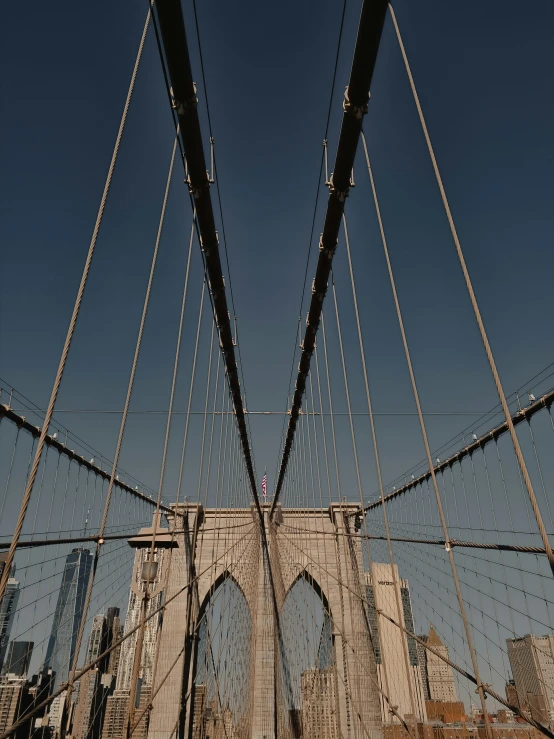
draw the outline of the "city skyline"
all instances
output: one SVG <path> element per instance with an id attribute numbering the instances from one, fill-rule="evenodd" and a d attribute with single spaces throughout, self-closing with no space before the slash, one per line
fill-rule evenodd
<path id="1" fill-rule="evenodd" d="M 408 655 L 412 688 L 419 702 L 417 720 L 432 723 L 465 720 L 463 703 L 458 702 L 453 671 L 438 655 L 448 659 L 449 653 L 435 626 L 429 623 L 429 632 L 418 637 L 420 641 L 432 648 L 436 654 L 425 649 L 424 645 L 405 635 L 400 640 L 398 629 L 383 629 L 389 622 L 376 612 L 398 619 L 398 595 L 401 609 L 401 623 L 409 632 L 416 633 L 408 580 L 402 578 L 397 565 L 373 562 L 364 574 L 370 623 L 374 633 L 373 644 L 381 690 L 388 686 L 383 666 L 387 661 L 395 676 L 388 683 L 389 696 L 400 715 L 411 716 L 409 696 L 403 660 Z M 112 739 L 120 735 L 127 708 L 134 651 L 132 640 L 128 640 L 123 649 L 115 650 L 77 684 L 72 721 L 74 739 Z M 331 682 L 334 669 L 334 655 L 327 645 L 332 643 L 332 627 L 330 619 L 325 615 L 321 628 L 316 665 L 303 673 L 301 687 L 302 703 L 295 721 L 302 727 L 303 737 L 328 736 L 335 739 L 334 708 L 337 693 Z M 507 640 L 508 654 L 515 683 L 514 689 L 522 708 L 526 699 L 525 708 L 535 720 L 550 722 L 552 716 L 538 698 L 540 691 L 535 685 L 548 681 L 550 699 L 554 694 L 554 633 L 546 636 L 525 635 L 513 640 Z M 40 675 L 36 675 L 28 682 L 27 672 L 33 649 L 32 642 L 9 642 L 8 661 L 24 665 L 13 673 L 2 676 L 6 690 L 1 697 L 10 716 L 15 717 L 24 695 L 28 705 Z M 54 620 L 61 622 L 66 611 L 75 615 L 76 610 L 68 593 L 73 590 L 77 602 L 86 582 L 91 553 L 80 548 L 67 554 Z M 91 619 L 84 651 L 84 663 L 95 660 L 122 632 L 119 607 L 109 605 Z M 203 726 L 222 735 L 236 730 L 232 713 L 226 708 L 220 712 L 216 701 L 206 702 L 205 687 L 195 688 L 193 731 L 200 736 L 199 714 L 205 713 Z M 124 630 L 130 631 L 138 620 L 144 583 L 141 579 L 144 565 L 149 556 L 149 546 L 142 546 L 140 536 L 130 540 L 136 546 L 133 581 L 129 594 Z M 146 634 L 136 706 L 140 710 L 147 705 L 152 687 L 152 669 L 157 640 L 158 621 L 154 619 L 153 628 Z M 542 675 L 529 689 L 530 654 L 538 665 L 548 649 L 548 658 L 542 666 L 547 672 L 547 680 Z M 49 720 L 55 732 L 59 730 L 63 702 L 56 701 L 51 708 Z M 154 586 L 162 581 L 164 549 L 157 552 L 160 564 Z M 383 724 L 395 723 L 390 711 L 381 707 Z M 514 656 L 518 645 L 528 651 L 528 657 Z M 156 607 L 163 593 L 159 589 L 150 607 Z M 57 635 L 61 650 L 68 650 Z M 507 695 L 511 678 L 507 674 Z M 55 675 L 49 689 L 54 689 Z M 508 714 L 498 713 L 506 720 Z"/>
<path id="2" fill-rule="evenodd" d="M 5 109 L 2 148 L 0 356 L 0 739 L 537 739 L 554 736 L 554 371 L 551 336 L 554 211 L 552 97 L 554 4 L 537 0 L 528 13 L 517 0 L 298 2 L 156 0 L 149 4 L 36 3 L 7 5 L 1 47 Z"/>

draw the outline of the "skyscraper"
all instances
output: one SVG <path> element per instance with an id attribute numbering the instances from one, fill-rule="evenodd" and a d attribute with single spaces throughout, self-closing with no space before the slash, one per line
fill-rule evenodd
<path id="1" fill-rule="evenodd" d="M 426 690 L 429 700 L 448 702 L 456 702 L 457 698 L 456 687 L 452 668 L 440 657 L 426 649 L 420 648 L 425 654 L 425 666 Z M 429 634 L 420 637 L 425 643 L 432 647 L 434 651 L 446 658 L 449 658 L 448 648 L 441 640 L 436 631 L 433 625 L 430 625 Z"/>
<path id="2" fill-rule="evenodd" d="M 26 641 L 12 641 L 9 645 L 9 647 L 3 670 L 4 674 L 16 677 L 27 677 L 27 672 L 29 667 L 34 646 L 34 642 Z"/>
<path id="3" fill-rule="evenodd" d="M 389 698 L 391 703 L 402 717 L 412 716 L 415 708 L 415 720 L 426 721 L 426 712 L 422 676 L 419 665 L 417 644 L 413 637 L 408 637 L 395 625 L 385 618 L 378 618 L 378 609 L 408 630 L 413 633 L 414 627 L 408 581 L 400 579 L 397 566 L 383 563 L 372 563 L 370 569 L 366 574 L 366 592 L 368 604 L 368 615 L 372 633 L 374 651 L 380 688 Z M 380 699 L 382 719 L 383 723 L 395 722 L 399 720 L 389 711 L 389 705 L 381 695 Z M 409 672 L 406 671 L 405 647 L 408 653 Z M 401 613 L 398 614 L 397 595 L 400 601 Z M 409 690 L 414 699 L 413 709 Z M 394 593 L 395 583 L 399 593 Z"/>
<path id="4" fill-rule="evenodd" d="M 554 633 L 540 637 L 530 634 L 520 638 L 507 640 L 508 655 L 512 671 L 520 707 L 524 710 L 530 711 L 533 718 L 537 721 L 550 727 L 554 727 Z"/>
<path id="5" fill-rule="evenodd" d="M 152 534 L 153 527 L 141 529 L 138 537 L 131 538 L 129 542 L 136 550 L 128 607 L 125 622 L 125 632 L 129 632 L 137 626 L 141 619 L 141 606 L 144 592 L 148 582 L 150 596 L 147 607 L 147 615 L 158 609 L 162 602 L 163 594 L 165 549 L 173 543 L 168 529 L 159 527 L 159 517 L 155 514 L 152 520 L 157 532 L 154 559 L 158 565 L 153 582 L 142 577 L 150 569 L 142 567 L 150 561 L 150 543 L 147 537 Z M 108 698 L 102 732 L 102 739 L 123 739 L 128 715 L 133 671 L 138 633 L 134 632 L 121 646 L 114 693 Z M 141 656 L 138 682 L 135 698 L 135 709 L 142 717 L 133 735 L 134 739 L 146 739 L 148 728 L 148 718 L 143 711 L 150 703 L 154 661 L 159 626 L 162 618 L 161 613 L 157 613 L 147 620 L 144 629 L 144 639 Z M 114 630 L 120 619 L 114 617 Z"/>
<path id="6" fill-rule="evenodd" d="M 422 677 L 424 699 L 427 701 L 430 700 L 427 672 L 427 661 L 426 650 L 422 643 L 417 642 L 417 648 L 418 660 Z M 419 638 L 426 643 L 427 639 L 427 635 L 420 635 Z"/>
<path id="7" fill-rule="evenodd" d="M 90 636 L 87 651 L 85 663 L 87 664 L 98 658 L 102 651 L 106 618 L 102 613 L 94 617 Z"/>
<path id="8" fill-rule="evenodd" d="M 9 641 L 11 630 L 15 616 L 20 592 L 19 589 L 19 583 L 15 578 L 15 562 L 12 566 L 4 595 L 0 603 L 0 670 L 2 669 L 4 662 Z M 6 563 L 7 554 L 5 553 L 0 555 L 0 577 L 2 576 Z"/>
<path id="9" fill-rule="evenodd" d="M 119 639 L 122 633 L 120 618 L 120 608 L 111 606 L 107 609 L 104 624 L 104 628 L 103 639 L 101 649 L 101 653 L 105 652 L 114 642 Z M 117 674 L 117 668 L 118 660 L 116 663 L 111 659 L 115 652 L 111 652 L 98 665 L 101 672 L 108 672 L 116 677 Z M 117 657 L 117 661 L 119 658 L 119 651 L 116 647 Z"/>
<path id="10" fill-rule="evenodd" d="M 84 675 L 79 682 L 79 693 L 74 716 L 72 732 L 74 739 L 96 739 L 100 736 L 108 697 L 113 692 L 114 675 L 109 673 L 110 661 L 110 654 L 99 661 L 96 666 Z M 94 661 L 111 646 L 112 642 L 120 636 L 119 627 L 119 608 L 111 607 L 107 609 L 106 615 L 100 614 L 94 618 L 88 643 L 86 658 L 86 664 Z"/>
<path id="11" fill-rule="evenodd" d="M 118 673 L 120 655 L 121 651 L 121 644 L 111 651 L 107 659 L 106 671 L 116 678 Z M 113 617 L 111 629 L 110 645 L 119 640 L 123 634 L 123 628 L 119 614 Z"/>
<path id="12" fill-rule="evenodd" d="M 48 643 L 44 665 L 45 669 L 51 667 L 55 673 L 54 689 L 58 688 L 63 682 L 67 681 L 74 660 L 76 643 L 92 566 L 93 556 L 88 549 L 76 548 L 67 555 L 50 636 Z"/>
<path id="13" fill-rule="evenodd" d="M 26 682 L 25 678 L 11 677 L 8 679 L 5 677 L 0 685 L 0 731 L 3 732 L 13 725 L 26 711 L 30 705 L 30 699 L 28 690 L 26 690 Z M 30 736 L 30 720 L 12 734 L 15 739 L 26 739 Z"/>
<path id="14" fill-rule="evenodd" d="M 135 580 L 136 586 L 131 590 L 125 624 L 125 633 L 131 630 L 140 622 L 142 593 L 146 584 L 141 580 L 142 564 L 148 560 L 150 551 L 148 547 L 138 548 L 135 557 Z M 146 622 L 144 640 L 141 658 L 141 668 L 142 688 L 151 687 L 157 636 L 161 615 L 159 614 Z M 137 638 L 137 631 L 121 645 L 120 659 L 118 669 L 116 690 L 129 690 L 131 686 L 131 679 L 134 661 Z M 162 570 L 164 550 L 159 548 L 155 553 L 155 557 L 159 564 L 157 579 L 151 587 L 151 592 L 158 588 L 158 593 L 149 599 L 148 612 L 155 610 L 161 605 L 162 597 L 160 586 L 160 579 Z"/>

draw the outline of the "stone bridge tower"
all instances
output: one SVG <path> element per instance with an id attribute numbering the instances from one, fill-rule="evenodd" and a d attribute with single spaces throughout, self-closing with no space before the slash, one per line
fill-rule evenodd
<path id="1" fill-rule="evenodd" d="M 250 667 L 249 725 L 240 727 L 234 735 L 246 739 L 273 739 L 298 736 L 279 698 L 283 693 L 286 670 L 279 669 L 281 650 L 280 621 L 275 612 L 280 612 L 289 591 L 299 578 L 305 578 L 316 590 L 330 619 L 334 661 L 336 706 L 336 731 L 329 734 L 347 739 L 381 739 L 382 734 L 377 676 L 368 619 L 364 604 L 365 592 L 361 542 L 354 532 L 352 515 L 359 507 L 346 503 L 334 503 L 327 509 L 286 509 L 277 506 L 273 520 L 269 523 L 269 505 L 263 506 L 267 546 L 262 542 L 257 511 L 252 509 L 203 509 L 201 505 L 187 504 L 175 506 L 170 525 L 176 529 L 177 548 L 172 549 L 166 600 L 178 594 L 166 607 L 158 642 L 158 675 L 166 675 L 186 642 L 185 651 L 155 697 L 149 723 L 148 739 L 191 738 L 194 698 L 193 678 L 198 646 L 196 623 L 201 619 L 212 594 L 226 578 L 232 578 L 245 597 L 252 620 L 252 635 L 248 663 Z M 189 579 L 193 580 L 194 588 L 182 589 Z"/>

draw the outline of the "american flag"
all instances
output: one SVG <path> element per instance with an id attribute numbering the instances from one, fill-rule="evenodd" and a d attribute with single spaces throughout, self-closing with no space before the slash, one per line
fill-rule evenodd
<path id="1" fill-rule="evenodd" d="M 267 497 L 267 475 L 265 472 L 264 475 L 262 479 L 262 492 L 264 500 L 265 501 Z"/>

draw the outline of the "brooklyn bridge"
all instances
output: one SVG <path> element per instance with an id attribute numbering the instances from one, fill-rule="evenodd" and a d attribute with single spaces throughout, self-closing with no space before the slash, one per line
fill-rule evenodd
<path id="1" fill-rule="evenodd" d="M 300 6 L 279 30 L 278 10 L 234 8 L 179 0 L 153 0 L 116 13 L 112 31 L 98 34 L 99 20 L 78 21 L 74 5 L 18 21 L 13 48 L 29 43 L 11 71 L 29 76 L 17 125 L 42 128 L 50 54 L 65 74 L 88 75 L 60 101 L 81 111 L 67 125 L 36 204 L 14 176 L 4 196 L 17 221 L 17 235 L 4 240 L 0 400 L 0 739 L 316 739 L 554 739 L 554 471 L 553 364 L 550 353 L 552 258 L 538 248 L 546 218 L 539 202 L 494 199 L 475 169 L 491 152 L 488 143 L 470 164 L 480 206 L 492 197 L 494 218 L 507 224 L 498 240 L 484 214 L 465 218 L 466 179 L 460 186 L 452 157 L 437 118 L 459 58 L 475 75 L 463 95 L 487 75 L 468 60 L 484 23 L 490 53 L 512 55 L 530 72 L 542 8 L 529 23 L 509 4 L 500 21 L 473 2 L 470 20 L 435 2 L 418 9 L 377 0 L 310 6 L 312 34 Z M 506 159 L 494 165 L 497 186 L 525 159 L 527 149 L 495 122 L 491 140 Z M 303 173 L 283 159 L 279 135 L 300 156 L 307 140 L 315 143 L 315 166 Z M 328 64 L 311 84 L 290 78 L 294 66 L 316 51 Z M 448 44 L 413 20 L 427 11 L 453 21 Z M 97 184 L 90 152 L 95 135 L 110 142 Z M 520 218 L 526 224 L 508 276 L 509 234 Z M 515 79 L 510 106 L 533 105 L 532 92 Z M 425 64 L 419 50 L 435 43 L 451 56 Z M 537 324 L 510 326 L 517 312 L 532 305 Z M 431 88 L 418 68 L 434 69 L 446 91 Z M 397 87 L 405 97 L 386 124 L 378 111 L 389 110 Z M 98 114 L 117 92 L 118 122 Z M 263 202 L 272 177 L 280 198 L 272 211 Z M 53 30 L 47 47 L 33 46 L 43 23 Z M 113 41 L 122 70 L 100 59 Z M 389 170 L 382 149 L 409 128 L 408 143 L 394 140 Z M 417 232 L 429 204 L 439 225 Z M 280 309 L 293 319 L 282 342 Z M 251 139 L 253 150 L 268 152 L 266 161 L 240 147 Z M 79 201 L 95 198 L 95 221 Z M 274 252 L 262 273 L 253 269 L 270 249 Z M 489 231 L 475 247 L 471 229 Z M 286 94 L 270 82 L 274 73 L 289 90 Z M 491 76 L 488 101 L 502 82 Z M 402 176 L 394 174 L 401 156 L 408 162 Z M 27 332 L 13 339 L 12 322 Z M 269 104 L 279 124 L 267 123 Z M 252 77 L 243 85 L 238 68 Z"/>

